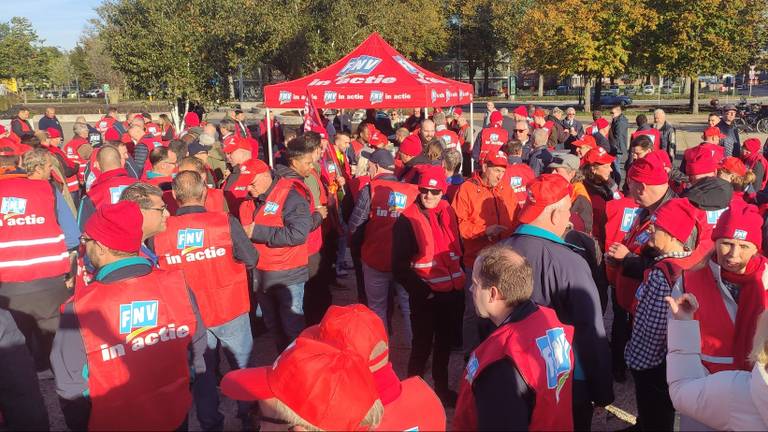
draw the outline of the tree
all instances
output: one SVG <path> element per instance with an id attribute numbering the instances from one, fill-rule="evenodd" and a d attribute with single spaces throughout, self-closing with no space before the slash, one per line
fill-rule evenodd
<path id="1" fill-rule="evenodd" d="M 40 60 L 39 55 L 40 40 L 28 19 L 14 16 L 9 22 L 0 23 L 0 78 L 14 78 L 23 82 L 40 76 L 39 65 Z"/>
<path id="2" fill-rule="evenodd" d="M 65 53 L 58 52 L 58 55 L 52 56 L 49 60 L 48 64 L 47 75 L 51 83 L 56 87 L 61 87 L 69 84 L 74 81 L 74 75 L 72 65 L 71 66 L 69 55 Z"/>
<path id="3" fill-rule="evenodd" d="M 657 65 L 659 74 L 671 76 L 686 76 L 691 78 L 690 108 L 693 113 L 698 113 L 698 74 L 718 74 L 742 70 L 759 52 L 766 33 L 765 17 L 768 12 L 768 0 L 730 0 L 725 8 L 719 0 L 700 0 L 693 2 L 682 0 L 648 0 L 651 7 L 659 12 L 660 22 L 656 30 L 648 35 L 649 42 L 639 52 L 647 57 L 649 63 Z"/>
<path id="4" fill-rule="evenodd" d="M 658 20 L 656 13 L 645 6 L 645 0 L 615 0 L 611 2 L 599 2 L 595 0 L 549 0 L 532 7 L 524 17 L 515 38 L 517 42 L 515 51 L 525 64 L 544 74 L 562 77 L 578 74 L 586 76 L 585 97 L 585 110 L 592 110 L 589 91 L 591 79 L 596 78 L 596 91 L 599 96 L 601 78 L 621 75 L 626 69 L 635 48 L 636 38 L 642 33 L 654 28 Z"/>
<path id="5" fill-rule="evenodd" d="M 69 59 L 74 77 L 78 80 L 80 88 L 85 88 L 83 89 L 91 88 L 95 83 L 95 79 L 89 64 L 89 56 L 88 52 L 84 46 L 83 40 L 81 40 L 72 50 L 69 54 Z"/>

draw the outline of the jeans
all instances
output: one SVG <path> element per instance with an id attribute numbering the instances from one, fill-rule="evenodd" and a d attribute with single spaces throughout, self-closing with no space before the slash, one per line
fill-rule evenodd
<path id="1" fill-rule="evenodd" d="M 368 307 L 381 318 L 382 322 L 387 323 L 388 307 L 388 297 L 390 288 L 394 286 L 396 299 L 400 306 L 404 320 L 404 334 L 406 341 L 411 342 L 412 338 L 410 315 L 409 295 L 401 285 L 395 282 L 391 272 L 381 272 L 362 263 L 365 285 L 365 291 L 368 303 Z"/>
<path id="2" fill-rule="evenodd" d="M 673 431 L 675 411 L 670 398 L 666 376 L 666 362 L 656 367 L 644 370 L 631 370 L 635 385 L 638 414 L 637 423 L 640 431 Z"/>
<path id="3" fill-rule="evenodd" d="M 257 299 L 262 311 L 265 324 L 274 337 L 278 352 L 282 352 L 300 333 L 305 327 L 305 320 L 303 308 L 304 282 L 296 284 L 288 285 L 272 285 L 265 293 L 263 289 L 257 290 Z"/>
<path id="4" fill-rule="evenodd" d="M 464 308 L 462 324 L 462 333 L 463 349 L 466 357 L 471 355 L 472 351 L 478 346 L 480 341 L 479 334 L 479 318 L 476 313 L 472 291 L 472 270 L 465 271 L 466 281 L 464 292 L 465 296 Z"/>
<path id="5" fill-rule="evenodd" d="M 415 299 L 411 296 L 411 318 L 413 333 L 412 347 L 408 365 L 408 376 L 423 376 L 425 371 L 428 358 L 432 353 L 432 374 L 436 390 L 444 391 L 448 389 L 448 368 L 451 348 L 451 344 L 455 341 L 457 334 L 461 332 L 461 319 L 464 309 L 464 293 L 460 291 L 452 291 L 450 292 L 434 292 L 432 298 L 423 298 Z"/>
<path id="6" fill-rule="evenodd" d="M 217 386 L 216 372 L 218 364 L 217 348 L 220 343 L 229 357 L 234 360 L 233 369 L 241 369 L 248 366 L 253 344 L 249 315 L 243 314 L 230 321 L 218 326 L 208 327 L 207 332 L 207 340 L 208 348 L 204 355 L 206 366 L 206 373 L 195 376 L 193 391 L 197 417 L 202 429 L 206 431 L 218 431 L 223 429 L 224 416 L 218 410 L 220 401 Z M 247 416 L 251 403 L 238 401 L 238 417 L 243 418 Z"/>

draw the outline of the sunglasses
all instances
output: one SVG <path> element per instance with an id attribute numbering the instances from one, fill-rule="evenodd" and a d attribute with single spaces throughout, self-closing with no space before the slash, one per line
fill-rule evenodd
<path id="1" fill-rule="evenodd" d="M 443 193 L 441 190 L 424 188 L 419 188 L 419 192 L 422 194 L 427 195 L 425 194 L 430 194 L 434 196 L 437 196 Z"/>
<path id="2" fill-rule="evenodd" d="M 514 129 L 514 132 L 518 133 L 527 132 L 527 129 Z"/>

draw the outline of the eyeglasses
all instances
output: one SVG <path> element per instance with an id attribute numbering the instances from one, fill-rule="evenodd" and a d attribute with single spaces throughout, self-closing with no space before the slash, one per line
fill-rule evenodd
<path id="1" fill-rule="evenodd" d="M 167 209 L 167 205 L 162 205 L 164 206 L 157 208 L 151 207 L 144 209 L 147 210 L 153 210 L 161 212 L 161 213 L 166 211 Z"/>
<path id="2" fill-rule="evenodd" d="M 518 133 L 527 132 L 527 129 L 514 129 L 514 132 Z"/>
<path id="3" fill-rule="evenodd" d="M 84 236 L 83 235 L 80 239 L 80 244 L 84 246 L 89 242 L 94 241 L 95 241 L 94 239 Z"/>
<path id="4" fill-rule="evenodd" d="M 425 194 L 430 194 L 434 196 L 437 196 L 443 193 L 441 190 L 424 188 L 419 188 L 419 192 L 422 194 L 427 195 Z"/>

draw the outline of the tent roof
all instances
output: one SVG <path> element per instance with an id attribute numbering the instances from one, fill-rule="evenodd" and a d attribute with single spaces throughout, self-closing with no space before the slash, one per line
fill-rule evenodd
<path id="1" fill-rule="evenodd" d="M 318 108 L 395 108 L 440 107 L 468 104 L 472 101 L 473 87 L 469 84 L 447 79 L 422 68 L 406 59 L 377 33 L 373 33 L 362 43 L 339 61 L 317 72 L 296 80 L 265 86 L 264 91 L 265 106 L 273 108 L 302 108 L 308 91 Z"/>

